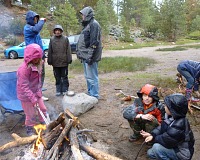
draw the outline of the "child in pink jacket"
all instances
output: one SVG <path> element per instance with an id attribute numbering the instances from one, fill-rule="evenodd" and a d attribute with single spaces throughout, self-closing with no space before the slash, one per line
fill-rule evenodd
<path id="1" fill-rule="evenodd" d="M 27 133 L 29 136 L 34 134 L 34 130 L 33 126 L 39 123 L 43 124 L 44 122 L 43 118 L 41 116 L 38 111 L 36 107 L 39 106 L 39 107 L 46 117 L 46 110 L 47 110 L 42 99 L 42 94 L 41 89 L 42 85 L 41 81 L 42 63 L 42 54 L 43 52 L 39 45 L 35 44 L 30 44 L 25 48 L 24 55 L 24 61 L 18 69 L 17 74 L 17 96 L 18 98 L 21 102 L 25 115 L 26 115 L 25 124 L 27 131 Z"/>

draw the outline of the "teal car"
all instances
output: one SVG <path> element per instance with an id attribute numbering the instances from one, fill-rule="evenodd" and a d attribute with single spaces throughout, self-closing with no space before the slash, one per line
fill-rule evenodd
<path id="1" fill-rule="evenodd" d="M 8 48 L 4 50 L 4 54 L 6 58 L 11 59 L 23 58 L 24 56 L 24 50 L 26 46 L 24 41 L 23 43 L 22 41 L 22 43 L 16 46 L 13 46 Z M 46 57 L 48 54 L 49 43 L 50 39 L 42 39 L 43 46 L 43 50 Z"/>

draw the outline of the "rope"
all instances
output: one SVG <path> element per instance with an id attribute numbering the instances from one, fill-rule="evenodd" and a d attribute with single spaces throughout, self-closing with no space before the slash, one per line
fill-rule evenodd
<path id="1" fill-rule="evenodd" d="M 141 145 L 139 150 L 135 158 L 135 160 L 137 160 L 139 154 L 143 147 L 146 142 L 144 141 Z"/>

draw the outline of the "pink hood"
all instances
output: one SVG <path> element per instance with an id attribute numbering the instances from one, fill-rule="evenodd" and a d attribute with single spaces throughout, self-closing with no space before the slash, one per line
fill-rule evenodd
<path id="1" fill-rule="evenodd" d="M 33 44 L 28 45 L 25 49 L 24 54 L 24 60 L 26 64 L 27 64 L 34 59 L 38 58 L 42 58 L 43 51 L 42 50 L 39 45 L 33 43 Z"/>

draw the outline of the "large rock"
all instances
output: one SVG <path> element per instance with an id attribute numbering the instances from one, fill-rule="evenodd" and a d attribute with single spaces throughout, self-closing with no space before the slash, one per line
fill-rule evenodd
<path id="1" fill-rule="evenodd" d="M 78 93 L 73 96 L 69 96 L 65 95 L 63 98 L 62 102 L 63 108 L 64 110 L 68 109 L 74 116 L 78 116 L 86 112 L 92 108 L 94 107 L 94 105 L 98 103 L 98 99 L 94 97 L 88 95 L 84 93 Z"/>

